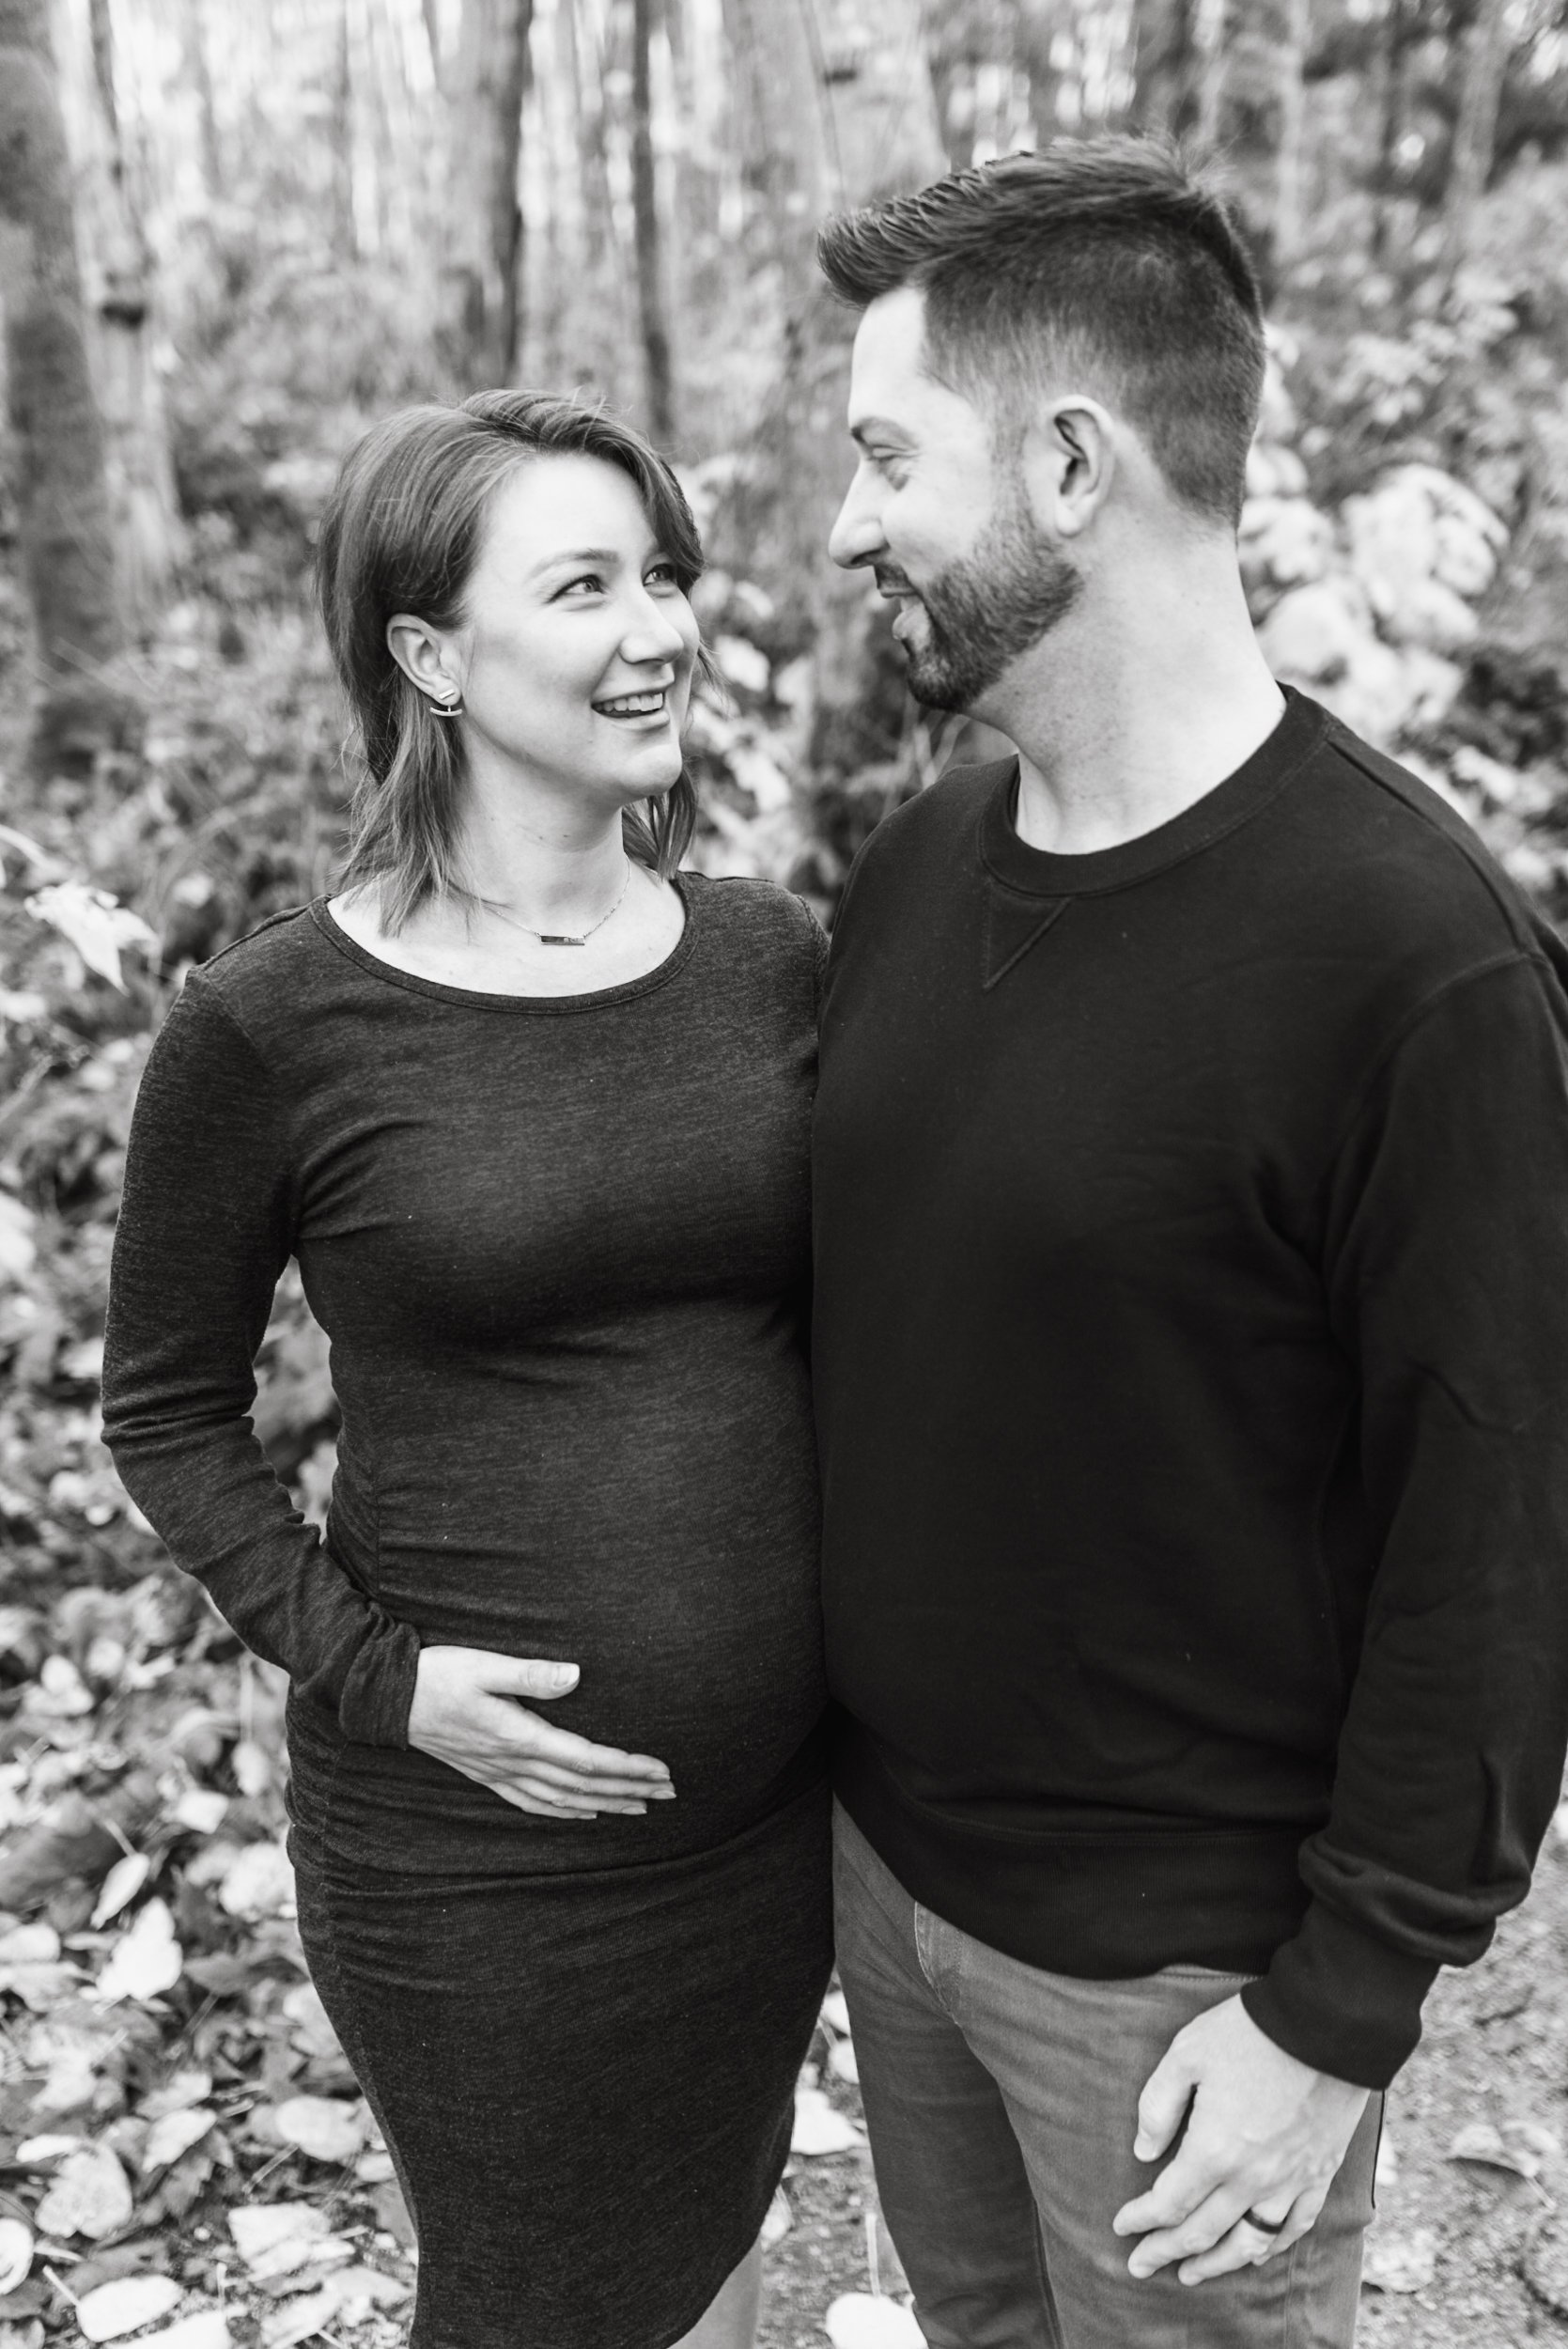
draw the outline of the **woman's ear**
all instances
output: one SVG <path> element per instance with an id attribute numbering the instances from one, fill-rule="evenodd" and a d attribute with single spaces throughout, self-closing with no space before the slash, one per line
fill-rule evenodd
<path id="1" fill-rule="evenodd" d="M 461 680 L 455 673 L 454 647 L 426 622 L 411 614 L 397 614 L 388 621 L 385 633 L 389 652 L 412 683 L 437 705 L 446 706 L 461 699 Z"/>
<path id="2" fill-rule="evenodd" d="M 1062 540 L 1079 537 L 1086 531 L 1107 498 L 1116 469 L 1116 434 L 1110 413 L 1094 400 L 1077 397 L 1055 401 L 1048 416 L 1029 429 L 1022 452 L 1022 469 L 1029 498 L 1037 521 L 1052 538 Z"/>

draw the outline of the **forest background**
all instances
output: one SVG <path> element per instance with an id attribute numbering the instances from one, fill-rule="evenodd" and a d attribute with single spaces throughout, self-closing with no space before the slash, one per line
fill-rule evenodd
<path id="1" fill-rule="evenodd" d="M 330 884 L 353 766 L 308 591 L 316 519 L 338 459 L 365 425 L 403 402 L 515 381 L 603 395 L 677 459 L 711 554 L 697 601 L 724 681 L 694 711 L 703 867 L 773 876 L 831 916 L 849 857 L 880 816 L 939 771 L 964 730 L 910 704 L 878 600 L 822 552 L 848 464 L 842 422 L 850 324 L 815 278 L 814 227 L 825 213 L 1013 149 L 1122 125 L 1166 128 L 1220 160 L 1266 285 L 1273 359 L 1241 540 L 1249 591 L 1270 660 L 1452 799 L 1552 919 L 1568 919 L 1568 16 L 1557 0 L 0 0 L 0 293 L 7 394 L 0 519 L 0 2349 L 121 2335 L 172 2315 L 171 2349 L 399 2336 L 409 2230 L 386 2160 L 301 1968 L 282 1850 L 277 1690 L 168 1566 L 106 1460 L 97 1406 L 105 1278 L 131 1102 L 147 1044 L 190 963 Z M 1503 2346 L 1568 2311 L 1568 2251 L 1554 2231 L 1564 2034 L 1540 1975 L 1561 1976 L 1562 1903 L 1552 1878 L 1483 1981 L 1524 1979 L 1517 2003 L 1444 2010 L 1409 2105 L 1417 2196 L 1374 2254 L 1376 2339 Z M 802 2106 L 799 2177 L 778 2217 L 776 2342 L 813 2341 L 832 2293 L 865 2282 L 851 2047 L 834 2010 Z M 287 1283 L 263 1348 L 257 1426 L 318 1521 L 332 1473 L 335 1411 L 321 1338 Z M 1469 2086 L 1466 2049 L 1501 2019 L 1506 2094 Z M 279 2209 L 257 2232 L 225 2209 Z"/>

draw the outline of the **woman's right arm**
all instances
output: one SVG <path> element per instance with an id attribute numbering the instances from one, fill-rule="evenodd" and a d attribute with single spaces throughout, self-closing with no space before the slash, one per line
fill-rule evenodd
<path id="1" fill-rule="evenodd" d="M 180 1565 L 202 1580 L 221 1611 L 251 1650 L 286 1669 L 303 1696 L 334 1714 L 345 1736 L 373 1745 L 404 1746 L 420 1654 L 416 1630 L 391 1618 L 349 1579 L 293 1505 L 253 1433 L 254 1362 L 294 1239 L 296 1174 L 286 1107 L 271 1072 L 210 983 L 194 973 L 168 1015 L 148 1059 L 133 1119 L 112 1266 L 103 1383 L 104 1435 L 123 1482 Z"/>

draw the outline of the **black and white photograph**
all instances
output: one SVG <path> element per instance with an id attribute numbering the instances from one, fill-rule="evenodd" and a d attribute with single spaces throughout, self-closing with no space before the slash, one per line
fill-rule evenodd
<path id="1" fill-rule="evenodd" d="M 1568 7 L 1560 0 L 0 0 L 0 2349 L 1568 2349 Z"/>

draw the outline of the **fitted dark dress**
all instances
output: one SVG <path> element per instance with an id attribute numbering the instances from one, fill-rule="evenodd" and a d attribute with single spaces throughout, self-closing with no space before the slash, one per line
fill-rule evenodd
<path id="1" fill-rule="evenodd" d="M 802 1329 L 808 1276 L 808 1137 L 822 935 L 798 900 L 765 883 L 680 876 L 686 927 L 671 957 L 641 980 L 568 999 L 481 995 L 408 976 L 360 950 L 319 904 L 278 919 L 192 975 L 155 1044 L 135 1115 L 114 1268 L 104 1387 L 106 1434 L 127 1487 L 249 1645 L 290 1672 L 291 1812 L 303 1937 L 318 1986 L 399 2166 L 420 2238 L 416 2349 L 661 2349 L 692 2326 L 756 2235 L 786 2152 L 793 2089 L 830 1965 L 815 1479 Z M 677 1795 L 638 1816 L 560 1823 L 530 1815 L 405 1743 L 418 1647 L 438 1641 L 578 1663 L 577 1690 L 541 1709 L 554 1724 L 666 1762 Z M 331 1345 L 344 1428 L 325 1541 L 300 1521 L 251 1435 L 252 1363 L 290 1253 Z"/>

